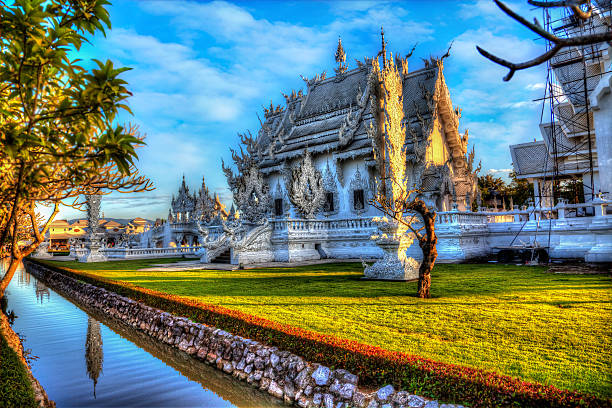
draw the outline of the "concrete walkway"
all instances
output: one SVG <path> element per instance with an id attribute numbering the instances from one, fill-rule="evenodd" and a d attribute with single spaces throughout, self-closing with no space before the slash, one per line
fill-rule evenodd
<path id="1" fill-rule="evenodd" d="M 139 271 L 175 271 L 198 270 L 238 270 L 238 265 L 227 264 L 201 263 L 198 261 L 182 261 L 174 263 L 159 264 L 155 264 L 151 267 L 139 269 Z M 256 263 L 244 265 L 243 269 L 276 268 L 288 268 L 321 264 L 336 263 L 361 262 L 361 259 L 323 259 L 321 260 L 315 260 L 291 262 L 276 262 Z"/>

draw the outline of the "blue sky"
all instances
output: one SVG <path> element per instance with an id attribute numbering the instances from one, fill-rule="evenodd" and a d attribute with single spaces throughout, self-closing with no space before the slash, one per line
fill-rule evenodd
<path id="1" fill-rule="evenodd" d="M 411 70 L 423 67 L 422 58 L 443 54 L 454 40 L 450 58 L 446 59 L 444 73 L 454 104 L 464 110 L 459 130 L 469 129 L 470 143 L 476 145 L 477 158 L 482 160 L 484 172 L 505 175 L 511 167 L 508 145 L 532 140 L 539 135 L 540 105 L 532 100 L 542 96 L 546 72 L 542 67 L 518 72 L 510 82 L 501 81 L 507 71 L 481 57 L 475 50 L 475 44 L 506 58 L 520 62 L 543 51 L 543 42 L 534 41 L 535 35 L 508 18 L 489 0 L 466 2 L 297 1 L 293 2 L 267 1 L 232 2 L 142 1 L 116 0 L 110 10 L 113 26 L 106 37 L 98 36 L 79 53 L 81 58 L 112 59 L 116 65 L 133 67 L 123 75 L 134 95 L 129 102 L 135 116 L 124 118 L 138 125 L 146 137 L 147 146 L 139 150 L 141 172 L 154 180 L 156 191 L 139 194 L 113 194 L 104 198 L 102 208 L 107 217 L 125 218 L 142 217 L 153 219 L 167 215 L 171 195 L 176 192 L 183 174 L 192 189 L 198 189 L 203 175 L 209 187 L 229 203 L 231 197 L 220 166 L 221 158 L 231 162 L 229 148 L 238 146 L 238 132 L 258 131 L 257 113 L 262 117 L 263 105 L 284 104 L 282 93 L 306 88 L 300 76 L 311 77 L 323 71 L 333 75 L 335 49 L 340 35 L 351 67 L 355 66 L 354 60 L 375 55 L 380 49 L 380 26 L 384 26 L 389 51 L 406 54 L 417 41 L 418 45 L 410 61 Z M 525 1 L 507 3 L 527 17 L 533 13 Z M 84 214 L 64 208 L 58 218 L 76 218 Z"/>

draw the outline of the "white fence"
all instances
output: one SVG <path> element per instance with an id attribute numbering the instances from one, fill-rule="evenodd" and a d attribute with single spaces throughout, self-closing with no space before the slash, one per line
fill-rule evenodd
<path id="1" fill-rule="evenodd" d="M 607 208 L 609 203 L 600 199 L 589 203 L 577 204 L 560 204 L 552 208 L 532 207 L 499 212 L 486 211 L 464 212 L 455 210 L 437 213 L 436 221 L 440 259 L 456 261 L 494 253 L 496 248 L 519 243 L 532 244 L 536 241 L 547 246 L 552 256 L 559 258 L 582 258 L 588 261 L 605 261 L 612 258 L 612 212 Z M 333 258 L 364 256 L 375 256 L 377 249 L 369 237 L 376 233 L 376 226 L 369 216 L 337 219 L 271 219 L 273 245 L 275 253 L 287 252 L 282 256 L 292 261 L 294 252 L 316 257 L 322 252 Z M 204 252 L 200 246 L 151 248 L 107 248 L 100 251 L 110 259 L 129 259 L 186 256 L 199 256 Z M 217 240 L 225 234 L 220 226 L 208 227 L 208 240 Z M 173 231 L 183 230 L 189 227 L 188 222 L 171 225 Z M 74 254 L 79 255 L 82 249 L 77 249 Z"/>
<path id="2" fill-rule="evenodd" d="M 371 228 L 374 226 L 371 218 L 348 218 L 346 219 L 331 219 L 327 220 L 309 219 L 293 219 L 271 220 L 273 227 L 273 231 L 287 231 L 291 232 L 296 231 L 330 231 L 344 229 L 356 229 Z"/>
<path id="3" fill-rule="evenodd" d="M 171 257 L 194 256 L 198 256 L 201 249 L 201 246 L 192 246 L 190 247 L 179 247 L 157 248 L 103 248 L 99 250 L 101 254 L 105 256 L 109 259 L 134 259 L 157 258 Z M 78 259 L 87 254 L 87 248 L 73 248 L 70 253 L 70 255 Z"/>
<path id="4" fill-rule="evenodd" d="M 197 256 L 202 247 L 199 246 L 192 246 L 188 247 L 179 247 L 157 248 L 109 248 L 101 249 L 100 252 L 110 259 L 131 259 L 146 258 L 179 257 L 188 255 Z"/>

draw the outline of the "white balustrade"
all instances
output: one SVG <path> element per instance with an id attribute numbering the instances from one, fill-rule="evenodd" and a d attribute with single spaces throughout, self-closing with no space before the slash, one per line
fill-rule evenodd
<path id="1" fill-rule="evenodd" d="M 583 214 L 598 217 L 603 217 L 611 215 L 607 209 L 609 202 L 601 200 L 596 200 L 592 202 L 576 204 L 569 204 L 561 203 L 554 207 L 540 207 L 536 208 L 532 207 L 499 212 L 486 211 L 470 212 L 450 211 L 437 213 L 436 224 L 455 224 L 474 225 L 503 223 L 524 222 L 530 220 L 552 220 L 559 219 L 563 220 L 578 217 L 583 218 L 579 214 Z"/>
<path id="2" fill-rule="evenodd" d="M 191 230 L 195 228 L 194 224 L 191 222 L 176 222 L 170 224 L 172 230 L 175 231 L 180 231 Z"/>
<path id="3" fill-rule="evenodd" d="M 127 259 L 132 258 L 155 257 L 167 257 L 187 255 L 196 255 L 201 248 L 200 246 L 192 246 L 188 247 L 178 247 L 156 248 L 108 248 L 102 249 L 99 251 L 109 258 L 125 258 Z"/>
<path id="4" fill-rule="evenodd" d="M 371 218 L 352 218 L 348 219 L 333 219 L 327 220 L 305 219 L 270 220 L 273 226 L 273 231 L 326 231 L 344 229 L 350 229 L 369 228 L 373 227 Z"/>

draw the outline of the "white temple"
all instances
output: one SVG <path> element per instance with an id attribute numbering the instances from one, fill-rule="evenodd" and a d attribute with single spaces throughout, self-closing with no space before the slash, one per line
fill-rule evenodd
<path id="1" fill-rule="evenodd" d="M 348 70 L 345 53 L 339 40 L 336 58 L 335 76 L 318 75 L 305 81 L 306 91 L 293 91 L 285 96 L 285 106 L 269 106 L 256 135 L 241 134 L 242 147 L 231 153 L 235 167 L 222 165 L 237 209 L 227 214 L 216 195 L 211 197 L 204 183 L 198 194 L 190 194 L 184 178 L 177 197 L 173 197 L 168 220 L 141 234 L 141 250 L 123 256 L 170 256 L 178 254 L 198 254 L 202 262 L 242 264 L 266 262 L 291 262 L 326 258 L 343 259 L 380 259 L 384 253 L 372 237 L 380 233 L 372 219 L 380 214 L 370 204 L 375 188 L 375 178 L 381 171 L 374 156 L 373 132 L 368 131 L 373 120 L 371 107 L 377 100 L 372 94 L 372 60 L 367 58 Z M 607 211 L 608 202 L 598 196 L 588 203 L 568 205 L 562 201 L 555 205 L 539 200 L 528 207 L 503 212 L 471 211 L 480 206 L 473 150 L 468 154 L 468 132 L 459 130 L 461 109 L 454 107 L 445 80 L 442 58 L 427 60 L 424 68 L 409 72 L 407 59 L 396 61 L 402 69 L 403 105 L 406 122 L 407 170 L 428 205 L 437 211 L 438 262 L 456 262 L 498 254 L 513 248 L 524 248 L 523 261 L 549 255 L 554 258 L 606 262 L 612 261 L 612 218 Z M 596 116 L 592 121 L 599 159 L 610 156 L 611 127 L 610 74 L 597 85 L 589 87 Z M 537 179 L 536 169 L 527 168 L 518 156 L 521 146 L 512 146 L 514 163 L 520 176 Z M 408 255 L 418 259 L 421 254 L 417 245 L 407 249 Z M 573 218 L 577 208 L 584 208 L 590 217 Z M 612 164 L 599 162 L 600 181 L 603 168 Z M 538 150 L 538 142 L 525 148 Z M 383 58 L 387 55 L 383 36 Z M 580 110 L 575 103 L 570 109 Z"/>
<path id="2" fill-rule="evenodd" d="M 191 194 L 184 177 L 176 196 L 172 196 L 168 217 L 165 222 L 158 220 L 154 226 L 141 235 L 141 247 L 148 248 L 197 247 L 201 244 L 201 234 L 197 226 L 199 222 L 220 224 L 228 217 L 228 213 L 216 194 L 211 197 L 203 177 L 200 190 L 196 193 Z"/>

